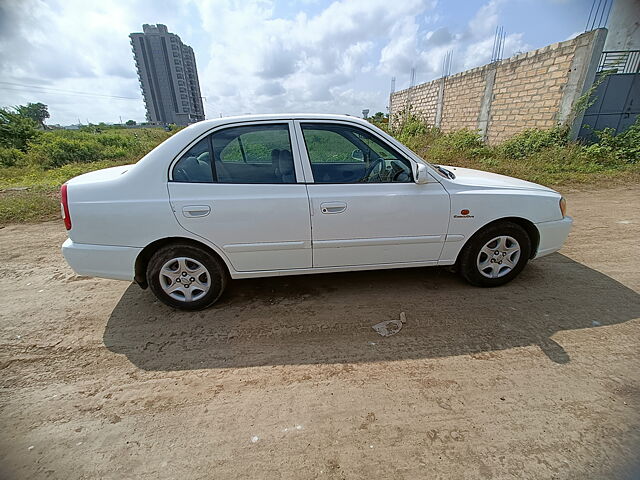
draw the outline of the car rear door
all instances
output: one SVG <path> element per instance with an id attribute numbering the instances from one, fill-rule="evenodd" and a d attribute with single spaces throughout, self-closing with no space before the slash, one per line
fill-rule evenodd
<path id="1" fill-rule="evenodd" d="M 308 185 L 312 226 L 313 262 L 314 267 L 396 264 L 438 262 L 447 233 L 450 205 L 449 196 L 442 185 L 435 180 L 425 184 L 416 184 L 413 180 L 412 163 L 371 130 L 348 123 L 333 121 L 296 121 L 296 127 L 307 178 L 313 177 L 313 182 Z"/>
<path id="2" fill-rule="evenodd" d="M 220 248 L 238 272 L 306 268 L 312 267 L 311 234 L 308 199 L 295 137 L 291 136 L 293 122 L 284 121 L 234 124 L 221 127 L 193 142 L 172 166 L 169 177 L 168 187 L 171 204 L 179 224 L 190 232 L 206 239 Z"/>

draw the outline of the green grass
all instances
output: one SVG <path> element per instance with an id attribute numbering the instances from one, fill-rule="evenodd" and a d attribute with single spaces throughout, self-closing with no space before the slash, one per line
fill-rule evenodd
<path id="1" fill-rule="evenodd" d="M 68 165 L 55 169 L 45 170 L 36 166 L 0 168 L 0 225 L 4 225 L 9 223 L 34 222 L 53 219 L 60 216 L 60 199 L 59 194 L 60 186 L 68 180 L 81 174 L 100 169 L 131 163 L 127 161 L 100 161 L 91 163 Z"/>
<path id="2" fill-rule="evenodd" d="M 103 160 L 102 161 L 80 164 L 70 164 L 58 168 L 46 170 L 40 167 L 34 166 L 0 168 L 0 189 L 4 189 L 14 187 L 37 187 L 42 188 L 57 189 L 65 182 L 71 178 L 92 171 L 115 166 L 124 165 L 132 162 L 128 160 L 111 161 Z"/>
<path id="3" fill-rule="evenodd" d="M 26 222 L 35 222 L 52 219 L 60 215 L 60 208 L 59 197 L 57 190 L 37 189 L 23 191 L 10 191 L 0 193 L 0 225 L 4 225 L 9 223 Z"/>

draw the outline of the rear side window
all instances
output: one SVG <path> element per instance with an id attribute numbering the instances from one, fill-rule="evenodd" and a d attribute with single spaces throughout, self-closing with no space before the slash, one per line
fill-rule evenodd
<path id="1" fill-rule="evenodd" d="M 209 183 L 213 182 L 213 177 L 209 144 L 209 139 L 205 138 L 189 149 L 180 159 L 175 165 L 173 171 L 173 181 L 187 183 Z"/>
<path id="2" fill-rule="evenodd" d="M 214 168 L 219 183 L 295 183 L 296 180 L 288 124 L 270 124 L 236 127 L 230 128 L 214 133 L 211 137 L 214 156 Z"/>
<path id="3" fill-rule="evenodd" d="M 173 171 L 173 182 L 202 183 L 275 184 L 296 182 L 288 124 L 269 124 L 227 128 L 214 133 L 200 141 L 186 152 L 175 165 Z"/>

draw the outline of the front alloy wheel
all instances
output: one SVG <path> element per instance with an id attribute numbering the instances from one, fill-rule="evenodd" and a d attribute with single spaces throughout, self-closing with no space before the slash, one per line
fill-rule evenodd
<path id="1" fill-rule="evenodd" d="M 472 237 L 462 250 L 459 257 L 459 270 L 463 277 L 470 283 L 477 286 L 490 287 L 502 285 L 510 281 L 518 275 L 526 265 L 531 253 L 531 241 L 527 232 L 520 225 L 506 221 L 487 226 Z"/>
<path id="2" fill-rule="evenodd" d="M 520 245 L 515 238 L 508 236 L 500 236 L 492 239 L 482 247 L 477 257 L 477 267 L 480 273 L 488 278 L 499 278 L 505 276 L 515 268 L 520 258 L 521 250 Z"/>

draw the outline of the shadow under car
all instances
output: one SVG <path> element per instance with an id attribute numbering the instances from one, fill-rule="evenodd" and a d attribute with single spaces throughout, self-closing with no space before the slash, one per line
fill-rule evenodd
<path id="1" fill-rule="evenodd" d="M 173 310 L 156 301 L 150 293 L 133 284 L 128 288 L 111 314 L 104 333 L 104 342 L 109 350 L 124 355 L 140 369 L 161 371 L 278 365 L 351 363 L 440 357 L 485 352 L 537 344 L 553 362 L 565 363 L 571 360 L 561 346 L 550 338 L 558 331 L 596 327 L 624 322 L 640 317 L 640 294 L 611 278 L 559 253 L 531 262 L 516 280 L 502 287 L 490 289 L 471 287 L 444 268 L 422 268 L 265 278 L 234 281 L 216 306 L 200 312 L 186 312 Z M 378 322 L 399 318 L 400 312 L 405 312 L 407 322 L 399 333 L 391 337 L 380 337 L 371 327 Z"/>

